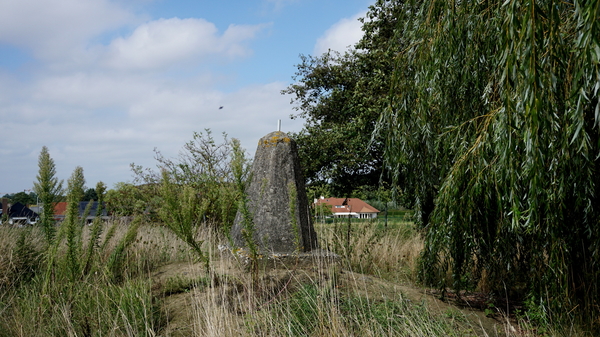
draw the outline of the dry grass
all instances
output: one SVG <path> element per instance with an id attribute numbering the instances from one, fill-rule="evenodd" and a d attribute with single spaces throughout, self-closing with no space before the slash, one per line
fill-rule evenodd
<path id="1" fill-rule="evenodd" d="M 343 221 L 332 224 L 317 224 L 316 228 L 319 234 L 321 246 L 335 252 L 344 258 L 344 268 L 368 274 L 377 275 L 385 279 L 400 282 L 414 282 L 416 274 L 418 257 L 423 247 L 423 242 L 420 236 L 414 229 L 411 222 L 403 222 L 389 223 L 387 227 L 378 221 L 351 223 L 350 228 L 350 235 L 348 235 L 348 224 Z"/>
<path id="2" fill-rule="evenodd" d="M 31 272 L 32 270 L 39 261 L 39 256 L 35 253 L 40 251 L 43 244 L 41 233 L 37 228 L 0 227 L 3 229 L 0 238 L 0 288 L 9 287 L 13 287 Z M 20 242 L 21 246 L 17 247 Z"/>
<path id="3" fill-rule="evenodd" d="M 316 225 L 322 246 L 342 255 L 338 263 L 318 262 L 310 266 L 263 270 L 255 277 L 229 255 L 215 248 L 226 241 L 213 231 L 207 230 L 198 233 L 197 240 L 204 242 L 202 247 L 211 257 L 210 270 L 206 270 L 189 248 L 166 228 L 156 225 L 143 225 L 139 227 L 136 238 L 126 250 L 121 272 L 125 276 L 115 284 L 107 277 L 89 277 L 76 286 L 72 301 L 57 294 L 72 286 L 55 283 L 49 296 L 59 299 L 45 303 L 34 280 L 40 276 L 44 246 L 42 233 L 36 228 L 16 228 L 0 227 L 0 313 L 0 335 L 85 335 L 86 321 L 98 324 L 87 327 L 101 335 L 115 336 L 134 335 L 163 336 L 494 336 L 535 336 L 532 330 L 522 331 L 512 322 L 487 318 L 482 312 L 459 309 L 435 299 L 413 285 L 418 255 L 424 245 L 410 223 L 391 224 L 386 228 L 377 223 L 351 224 L 349 238 L 347 224 Z M 125 220 L 104 224 L 99 243 L 102 247 L 96 260 L 99 273 L 126 234 L 130 225 Z M 82 239 L 87 245 L 88 227 L 83 228 Z M 39 326 L 40 316 L 46 326 Z"/>
<path id="4" fill-rule="evenodd" d="M 179 336 L 362 336 L 407 336 L 486 335 L 478 322 L 486 316 L 470 314 L 461 319 L 448 318 L 445 312 L 449 305 L 436 300 L 407 285 L 414 274 L 415 260 L 423 244 L 404 228 L 396 227 L 388 231 L 369 224 L 360 228 L 352 228 L 351 239 L 352 249 L 339 263 L 327 264 L 322 261 L 314 264 L 325 268 L 316 267 L 262 270 L 258 281 L 235 261 L 225 256 L 214 256 L 209 275 L 196 264 L 167 265 L 157 271 L 154 278 L 166 283 L 165 278 L 172 273 L 184 274 L 190 281 L 202 276 L 211 276 L 209 287 L 194 287 L 187 292 L 167 297 L 165 301 L 171 320 L 164 335 Z M 344 247 L 340 233 L 332 227 L 328 228 L 319 227 L 323 247 L 335 247 L 343 252 Z M 373 271 L 372 275 L 386 274 L 389 279 L 402 279 L 404 284 L 394 283 L 378 277 L 352 272 L 352 266 Z M 503 331 L 502 325 L 488 322 L 487 327 L 489 331 Z M 402 272 L 397 274 L 394 264 L 402 264 Z M 183 314 L 181 306 L 192 309 Z"/>

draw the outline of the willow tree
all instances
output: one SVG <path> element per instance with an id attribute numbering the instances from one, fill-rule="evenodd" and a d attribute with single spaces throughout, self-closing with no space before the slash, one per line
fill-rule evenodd
<path id="1" fill-rule="evenodd" d="M 389 107 L 381 117 L 379 127 L 387 139 L 385 159 L 396 178 L 408 177 L 407 191 L 416 194 L 426 241 L 421 267 L 423 280 L 429 284 L 447 285 L 446 274 L 451 271 L 453 287 L 459 288 L 478 286 L 529 297 L 530 303 L 549 309 L 549 313 L 566 313 L 575 308 L 597 314 L 600 295 L 598 284 L 599 268 L 600 211 L 599 138 L 600 116 L 598 94 L 600 87 L 600 1 L 536 1 L 532 0 L 484 1 L 436 1 L 402 1 L 405 10 L 396 31 L 396 63 Z"/>

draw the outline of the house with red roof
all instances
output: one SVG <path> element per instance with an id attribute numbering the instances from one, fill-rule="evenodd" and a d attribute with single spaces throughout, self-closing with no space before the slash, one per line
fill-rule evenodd
<path id="1" fill-rule="evenodd" d="M 346 217 L 365 219 L 372 219 L 377 217 L 377 215 L 380 211 L 358 198 L 327 198 L 321 197 L 314 201 L 315 207 L 323 204 L 331 206 L 332 216 L 338 218 L 348 218 Z"/>
<path id="2" fill-rule="evenodd" d="M 98 214 L 99 210 L 99 204 L 95 200 L 89 207 L 89 212 L 85 220 L 89 223 L 97 216 L 101 216 L 103 220 L 108 218 L 107 210 L 103 209 L 101 214 Z M 54 211 L 54 218 L 56 221 L 60 221 L 64 220 L 66 215 L 68 203 L 66 202 L 59 202 L 55 204 Z M 83 217 L 88 206 L 89 201 L 84 201 L 79 203 L 78 208 L 78 213 L 79 217 Z"/>

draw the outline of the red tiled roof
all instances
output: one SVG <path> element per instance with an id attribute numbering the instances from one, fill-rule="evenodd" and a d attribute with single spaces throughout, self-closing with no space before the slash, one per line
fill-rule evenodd
<path id="1" fill-rule="evenodd" d="M 65 215 L 67 207 L 67 202 L 59 202 L 55 204 L 54 210 L 54 214 L 57 215 Z"/>
<path id="2" fill-rule="evenodd" d="M 325 204 L 330 205 L 333 213 L 379 213 L 380 211 L 358 198 L 321 198 L 316 201 L 317 205 L 321 204 Z"/>

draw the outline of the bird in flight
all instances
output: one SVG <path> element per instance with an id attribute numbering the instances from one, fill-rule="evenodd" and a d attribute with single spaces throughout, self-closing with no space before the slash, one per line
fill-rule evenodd
<path id="1" fill-rule="evenodd" d="M 223 109 L 223 106 L 220 106 L 219 109 Z"/>

